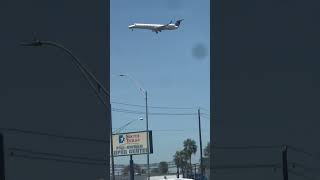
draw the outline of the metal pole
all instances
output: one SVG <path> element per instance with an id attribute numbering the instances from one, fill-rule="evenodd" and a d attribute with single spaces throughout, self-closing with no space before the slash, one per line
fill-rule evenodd
<path id="1" fill-rule="evenodd" d="M 287 161 L 287 146 L 284 146 L 282 151 L 282 155 L 283 171 L 283 180 L 288 180 L 288 168 L 287 164 L 288 166 Z"/>
<path id="2" fill-rule="evenodd" d="M 140 91 L 140 92 L 144 92 L 146 107 L 146 123 L 147 139 L 147 180 L 150 180 L 150 173 L 149 168 L 150 170 L 149 163 L 149 159 L 150 149 L 149 145 L 150 147 L 149 139 L 149 135 L 148 118 L 148 102 L 147 91 L 142 88 L 140 84 L 140 83 L 137 82 L 134 78 L 129 75 L 123 74 L 119 75 L 120 76 L 125 76 L 132 80 L 136 86 L 137 86 Z"/>
<path id="3" fill-rule="evenodd" d="M 179 178 L 179 167 L 177 165 L 177 178 Z"/>
<path id="4" fill-rule="evenodd" d="M 132 155 L 130 155 L 130 180 L 134 180 L 134 166 L 133 162 Z"/>
<path id="5" fill-rule="evenodd" d="M 198 119 L 199 129 L 199 133 L 200 149 L 200 167 L 201 179 L 203 176 L 203 162 L 202 149 L 202 145 L 201 130 L 201 120 L 200 111 L 200 107 L 198 110 Z"/>
<path id="6" fill-rule="evenodd" d="M 149 165 L 149 153 L 150 149 L 149 146 L 149 134 L 148 119 L 148 102 L 147 91 L 145 91 L 145 95 L 146 107 L 146 122 L 147 138 L 147 180 L 150 180 L 150 176 Z"/>
<path id="7" fill-rule="evenodd" d="M 3 140 L 3 136 L 0 132 L 0 180 L 5 180 L 5 166 L 4 151 L 4 145 Z"/>
<path id="8" fill-rule="evenodd" d="M 194 168 L 194 179 L 196 179 L 196 167 L 197 165 L 195 163 Z"/>
<path id="9" fill-rule="evenodd" d="M 112 118 L 111 109 L 109 114 L 110 118 L 110 139 L 111 151 L 112 171 L 112 179 L 115 180 L 115 175 L 114 166 L 114 162 L 113 147 L 113 139 L 112 124 L 112 120 L 111 120 Z M 110 104 L 110 110 L 111 108 L 111 102 Z"/>

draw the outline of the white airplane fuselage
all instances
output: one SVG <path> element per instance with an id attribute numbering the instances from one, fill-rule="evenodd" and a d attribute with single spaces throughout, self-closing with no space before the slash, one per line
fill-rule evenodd
<path id="1" fill-rule="evenodd" d="M 180 24 L 183 19 L 179 20 L 177 20 L 176 23 L 171 23 L 172 21 L 170 23 L 166 24 L 151 24 L 139 23 L 135 23 L 131 25 L 128 26 L 128 28 L 132 30 L 135 29 L 147 29 L 157 33 L 162 31 L 163 30 L 174 30 L 179 28 Z"/>
<path id="2" fill-rule="evenodd" d="M 162 24 L 148 24 L 136 23 L 134 24 L 129 26 L 130 29 L 143 29 L 156 30 L 156 29 L 161 27 L 164 25 Z M 178 28 L 179 27 L 174 24 L 170 24 L 166 26 L 161 29 L 162 30 L 174 30 Z"/>

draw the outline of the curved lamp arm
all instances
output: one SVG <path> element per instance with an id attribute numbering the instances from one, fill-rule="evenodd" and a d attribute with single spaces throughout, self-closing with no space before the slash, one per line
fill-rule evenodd
<path id="1" fill-rule="evenodd" d="M 100 92 L 101 89 L 106 95 L 106 96 L 110 98 L 110 94 L 105 88 L 89 70 L 85 67 L 75 55 L 73 55 L 71 51 L 60 44 L 50 41 L 45 41 L 35 40 L 32 42 L 28 43 L 22 42 L 24 43 L 20 43 L 20 45 L 25 46 L 32 46 L 36 47 L 45 45 L 50 46 L 52 46 L 58 48 L 62 50 L 72 57 L 72 59 L 79 69 L 83 74 L 97 95 L 100 97 L 99 92 Z M 94 86 L 90 80 L 89 80 L 88 76 L 92 79 L 93 79 L 95 83 L 98 87 L 98 90 L 94 88 Z M 111 105 L 107 105 L 101 98 L 100 99 L 107 108 L 109 109 L 112 107 L 108 107 Z"/>
<path id="2" fill-rule="evenodd" d="M 128 74 L 120 74 L 119 76 L 123 77 L 127 77 L 134 82 L 135 85 L 143 95 L 144 97 L 145 95 L 146 90 L 142 88 L 141 84 L 130 75 Z"/>

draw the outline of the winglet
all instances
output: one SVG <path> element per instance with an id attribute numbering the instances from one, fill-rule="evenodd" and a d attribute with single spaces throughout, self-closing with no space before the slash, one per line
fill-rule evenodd
<path id="1" fill-rule="evenodd" d="M 179 19 L 181 20 L 177 20 L 175 24 L 176 26 L 180 26 L 181 21 L 185 20 L 183 19 Z"/>

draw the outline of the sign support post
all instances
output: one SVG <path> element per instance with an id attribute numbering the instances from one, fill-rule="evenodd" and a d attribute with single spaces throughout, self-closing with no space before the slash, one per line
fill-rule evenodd
<path id="1" fill-rule="evenodd" d="M 134 180 L 134 166 L 133 162 L 132 155 L 130 155 L 130 180 Z"/>

